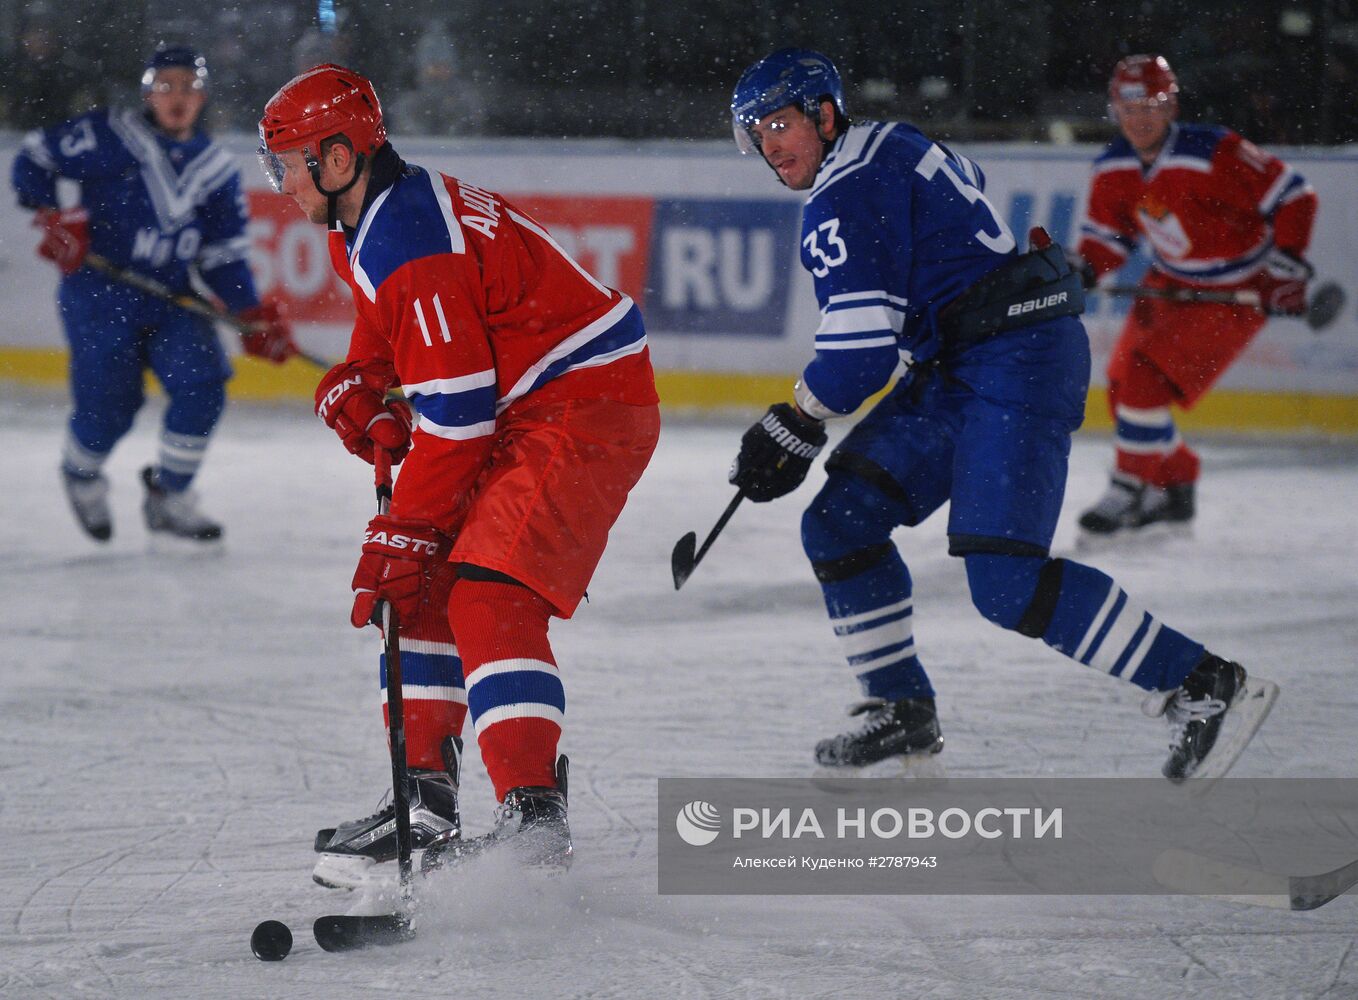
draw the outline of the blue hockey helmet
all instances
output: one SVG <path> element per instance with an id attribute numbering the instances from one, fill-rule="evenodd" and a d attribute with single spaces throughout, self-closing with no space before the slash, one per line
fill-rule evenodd
<path id="1" fill-rule="evenodd" d="M 206 90 L 209 75 L 205 57 L 194 48 L 183 45 L 174 45 L 161 42 L 147 58 L 141 80 L 141 88 L 144 93 L 151 91 L 157 72 L 167 68 L 180 68 L 192 71 L 194 75 L 193 89 Z"/>
<path id="2" fill-rule="evenodd" d="M 840 75 L 832 61 L 823 54 L 810 49 L 786 48 L 772 53 L 747 68 L 736 84 L 731 101 L 732 124 L 736 142 L 742 153 L 752 153 L 758 148 L 750 130 L 761 119 L 787 106 L 794 106 L 819 123 L 821 101 L 828 98 L 835 106 L 837 119 L 848 121 Z"/>

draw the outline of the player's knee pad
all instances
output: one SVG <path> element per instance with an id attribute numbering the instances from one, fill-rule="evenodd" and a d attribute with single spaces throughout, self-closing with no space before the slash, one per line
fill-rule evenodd
<path id="1" fill-rule="evenodd" d="M 973 604 L 984 617 L 1000 626 L 1030 637 L 1041 637 L 1046 631 L 1056 610 L 1065 560 L 1033 556 L 1020 556 L 985 553 L 972 553 L 965 556 L 965 565 Z"/>
<path id="2" fill-rule="evenodd" d="M 1178 390 L 1167 376 L 1152 360 L 1137 352 L 1131 352 L 1116 381 L 1116 392 L 1112 394 L 1114 404 L 1141 409 L 1150 409 L 1168 406 L 1179 397 Z"/>
<path id="3" fill-rule="evenodd" d="M 523 641 L 535 646 L 537 637 L 545 644 L 548 624 L 552 611 L 551 604 L 532 590 L 516 582 L 470 579 L 460 574 L 452 584 L 447 601 L 448 618 L 453 634 L 465 660 L 474 660 L 478 663 L 498 658 L 500 654 L 519 655 L 517 648 Z"/>
<path id="4" fill-rule="evenodd" d="M 893 543 L 887 542 L 858 549 L 838 557 L 821 560 L 812 560 L 812 567 L 818 582 L 824 584 L 841 582 L 855 577 L 884 563 L 895 555 L 896 551 Z"/>
<path id="5" fill-rule="evenodd" d="M 813 565 L 843 559 L 865 550 L 891 548 L 889 539 L 892 530 L 904 521 L 900 502 L 883 494 L 857 475 L 843 470 L 832 469 L 826 483 L 805 511 L 802 520 L 802 542 L 804 551 Z"/>
<path id="6" fill-rule="evenodd" d="M 168 392 L 170 399 L 170 408 L 166 418 L 167 427 L 177 433 L 195 436 L 207 436 L 213 431 L 225 407 L 226 397 L 224 381 L 212 380 L 176 387 Z"/>

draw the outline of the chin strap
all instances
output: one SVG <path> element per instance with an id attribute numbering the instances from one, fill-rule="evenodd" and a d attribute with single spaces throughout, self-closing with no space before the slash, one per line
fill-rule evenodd
<path id="1" fill-rule="evenodd" d="M 327 197 L 327 228 L 331 230 L 335 229 L 337 218 L 337 204 L 338 198 L 353 187 L 361 176 L 366 163 L 365 154 L 356 154 L 353 174 L 348 182 L 336 189 L 328 189 L 323 186 L 320 175 L 320 163 L 308 149 L 303 150 L 307 167 L 316 189 Z"/>

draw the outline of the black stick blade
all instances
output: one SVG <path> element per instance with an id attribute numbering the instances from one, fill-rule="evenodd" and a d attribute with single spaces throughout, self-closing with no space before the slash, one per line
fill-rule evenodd
<path id="1" fill-rule="evenodd" d="M 319 917 L 312 926 L 315 939 L 322 949 L 329 952 L 343 952 L 375 947 L 394 945 L 412 940 L 416 933 L 408 915 L 400 914 L 379 915 L 332 915 Z"/>
<path id="2" fill-rule="evenodd" d="M 679 590 L 692 573 L 695 567 L 695 559 L 697 538 L 695 532 L 689 532 L 680 538 L 673 549 L 671 563 L 675 590 Z"/>
<path id="3" fill-rule="evenodd" d="M 1305 316 L 1305 320 L 1309 328 L 1315 331 L 1319 331 L 1327 327 L 1335 321 L 1345 306 L 1346 294 L 1342 286 L 1334 282 L 1326 282 L 1317 288 L 1311 299 Z"/>

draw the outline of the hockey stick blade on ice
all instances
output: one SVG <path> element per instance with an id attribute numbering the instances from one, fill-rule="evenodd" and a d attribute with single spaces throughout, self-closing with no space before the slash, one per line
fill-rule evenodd
<path id="1" fill-rule="evenodd" d="M 313 933 L 318 945 L 327 952 L 343 952 L 398 944 L 412 940 L 416 935 L 410 918 L 402 914 L 385 914 L 381 915 L 342 915 L 322 916 L 314 922 Z"/>
<path id="2" fill-rule="evenodd" d="M 188 292 L 177 292 L 156 280 L 133 270 L 121 267 L 99 254 L 88 252 L 83 263 L 108 277 L 202 317 L 228 325 L 241 334 L 255 333 L 255 325 L 218 308 L 201 296 Z M 333 366 L 331 361 L 303 351 L 298 351 L 299 358 L 327 372 Z"/>
<path id="3" fill-rule="evenodd" d="M 1358 860 L 1324 873 L 1312 875 L 1283 875 L 1170 847 L 1157 856 L 1152 871 L 1157 881 L 1169 888 L 1187 889 L 1197 895 L 1219 900 L 1296 911 L 1313 910 L 1347 892 L 1358 883 Z"/>
<path id="4" fill-rule="evenodd" d="M 1267 312 L 1258 292 L 1252 289 L 1227 290 L 1222 289 L 1174 288 L 1155 288 L 1140 286 L 1106 286 L 1094 290 L 1108 295 L 1138 298 L 1151 298 L 1182 302 L 1210 302 L 1241 305 Z M 1306 310 L 1302 317 L 1311 330 L 1319 332 L 1334 323 L 1346 304 L 1347 296 L 1342 286 L 1331 280 L 1318 285 L 1308 302 Z"/>
<path id="5" fill-rule="evenodd" d="M 728 505 L 700 548 L 696 548 L 697 537 L 695 532 L 689 532 L 680 538 L 673 549 L 671 562 L 674 585 L 676 590 L 680 589 L 693 572 L 745 497 L 744 492 L 738 492 Z"/>

